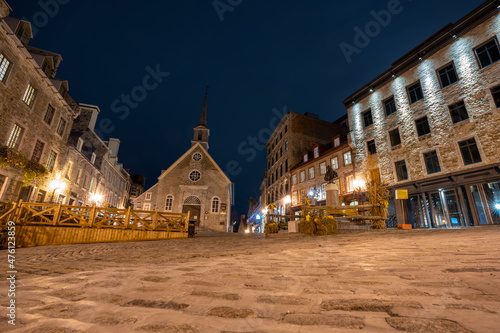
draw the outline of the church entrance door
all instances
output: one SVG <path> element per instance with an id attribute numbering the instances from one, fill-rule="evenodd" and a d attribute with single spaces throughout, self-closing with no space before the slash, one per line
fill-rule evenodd
<path id="1" fill-rule="evenodd" d="M 182 213 L 188 213 L 189 211 L 189 218 L 191 223 L 193 223 L 194 221 L 195 226 L 199 226 L 200 224 L 201 202 L 198 197 L 193 196 L 189 196 L 191 197 L 186 198 L 184 202 L 183 209 Z"/>

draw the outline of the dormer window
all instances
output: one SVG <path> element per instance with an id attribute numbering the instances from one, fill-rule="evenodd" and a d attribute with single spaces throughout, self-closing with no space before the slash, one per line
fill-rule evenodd
<path id="1" fill-rule="evenodd" d="M 318 158 L 319 156 L 319 147 L 315 147 L 314 150 L 314 158 Z"/>
<path id="2" fill-rule="evenodd" d="M 95 164 L 96 156 L 97 155 L 93 152 L 91 156 L 90 162 L 91 164 Z"/>
<path id="3" fill-rule="evenodd" d="M 334 147 L 338 147 L 340 144 L 340 138 L 336 138 L 335 140 L 334 138 Z"/>
<path id="4" fill-rule="evenodd" d="M 305 154 L 303 160 L 304 158 L 304 162 L 308 162 L 308 154 Z"/>
<path id="5" fill-rule="evenodd" d="M 29 40 L 29 36 L 28 32 L 25 28 L 23 23 L 20 23 L 16 33 L 17 38 L 18 38 L 23 45 L 25 45 L 27 44 Z"/>
<path id="6" fill-rule="evenodd" d="M 80 153 L 82 150 L 82 149 L 84 141 L 82 138 L 78 138 L 78 142 L 77 143 L 76 148 Z"/>
<path id="7" fill-rule="evenodd" d="M 52 69 L 50 64 L 48 60 L 46 59 L 45 59 L 41 68 L 42 70 L 47 76 L 51 76 Z"/>

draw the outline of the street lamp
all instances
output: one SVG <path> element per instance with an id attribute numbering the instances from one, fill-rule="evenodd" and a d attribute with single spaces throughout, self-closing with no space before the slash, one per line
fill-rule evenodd
<path id="1" fill-rule="evenodd" d="M 99 194 L 95 193 L 96 194 L 92 194 L 90 200 L 96 205 L 98 205 L 102 200 L 103 196 Z"/>
<path id="2" fill-rule="evenodd" d="M 49 188 L 53 190 L 53 191 L 50 202 L 53 203 L 54 195 L 56 191 L 63 190 L 66 188 L 66 183 L 62 181 L 58 178 L 56 178 L 49 184 Z"/>

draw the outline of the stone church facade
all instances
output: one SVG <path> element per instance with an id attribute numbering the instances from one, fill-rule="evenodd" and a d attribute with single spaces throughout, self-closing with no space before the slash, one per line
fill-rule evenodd
<path id="1" fill-rule="evenodd" d="M 171 166 L 159 176 L 157 183 L 133 201 L 135 209 L 164 211 L 178 213 L 190 213 L 190 221 L 194 221 L 197 226 L 201 226 L 216 231 L 225 232 L 229 230 L 230 220 L 230 211 L 233 200 L 233 184 L 213 159 L 208 152 L 208 140 L 210 132 L 207 126 L 207 95 L 205 100 L 199 124 L 194 129 L 194 135 L 191 148 Z"/>

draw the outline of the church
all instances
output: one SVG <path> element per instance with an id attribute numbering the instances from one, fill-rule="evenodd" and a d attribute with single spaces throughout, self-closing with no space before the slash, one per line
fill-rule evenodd
<path id="1" fill-rule="evenodd" d="M 197 227 L 203 227 L 215 231 L 226 232 L 230 230 L 230 210 L 233 203 L 234 187 L 231 181 L 208 153 L 209 146 L 208 141 L 210 133 L 207 124 L 207 92 L 206 94 L 199 122 L 195 128 L 191 148 L 172 165 L 159 176 L 157 183 L 133 201 L 134 209 L 153 210 L 177 213 L 190 213 L 190 221 L 194 221 Z"/>

